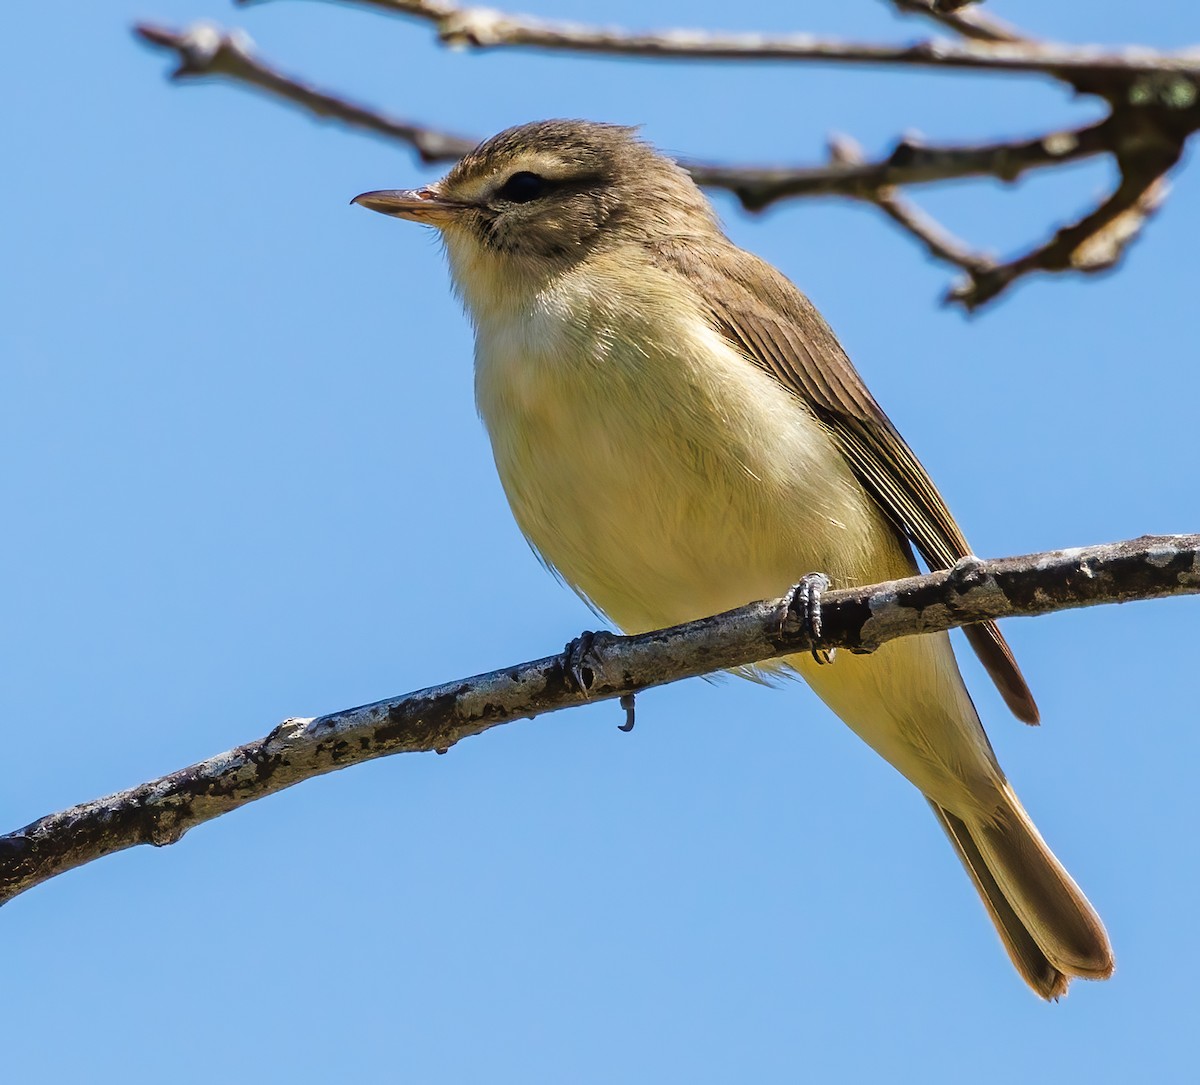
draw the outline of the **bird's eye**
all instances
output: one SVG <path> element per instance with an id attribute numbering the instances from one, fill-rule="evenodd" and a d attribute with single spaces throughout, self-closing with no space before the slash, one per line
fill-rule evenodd
<path id="1" fill-rule="evenodd" d="M 512 174 L 497 191 L 496 196 L 503 200 L 516 203 L 527 203 L 545 194 L 549 187 L 549 182 L 540 175 L 526 171 L 522 171 Z"/>

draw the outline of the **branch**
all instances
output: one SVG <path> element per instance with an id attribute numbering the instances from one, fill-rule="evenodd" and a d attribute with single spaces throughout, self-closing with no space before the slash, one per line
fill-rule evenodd
<path id="1" fill-rule="evenodd" d="M 1114 267 L 1145 224 L 1164 202 L 1169 188 L 1164 174 L 1177 162 L 1178 149 L 1172 142 L 1152 149 L 1139 142 L 1134 152 L 1117 158 L 1122 165 L 1122 182 L 1115 192 L 1081 220 L 1056 232 L 1049 240 L 1010 262 L 1000 263 L 986 253 L 975 251 L 890 185 L 865 189 L 861 198 L 873 203 L 919 242 L 935 258 L 965 270 L 966 278 L 947 293 L 945 301 L 960 304 L 970 313 L 1000 295 L 1019 278 L 1037 272 L 1096 272 Z M 849 137 L 837 136 L 830 139 L 830 158 L 833 163 L 852 166 L 862 163 L 862 150 Z M 1114 126 L 1111 120 L 1096 126 L 1096 131 Z"/>
<path id="2" fill-rule="evenodd" d="M 971 145 L 929 145 L 907 136 L 884 158 L 866 163 L 859 156 L 816 167 L 729 167 L 700 163 L 683 163 L 699 185 L 732 191 L 748 211 L 758 211 L 784 198 L 837 195 L 873 201 L 881 189 L 977 177 L 992 177 L 1011 183 L 1027 172 L 1112 152 L 1113 147 L 1107 120 L 1078 128 L 1052 132 L 1030 139 Z"/>
<path id="3" fill-rule="evenodd" d="M 1148 220 L 1159 209 L 1168 192 L 1167 173 L 1178 161 L 1184 148 L 1172 134 L 1157 131 L 1153 115 L 1141 116 L 1134 127 L 1127 112 L 1116 112 L 1109 123 L 1116 133 L 1116 159 L 1122 176 L 1115 191 L 1079 221 L 1059 229 L 1049 240 L 1007 263 L 973 266 L 961 263 L 968 276 L 948 293 L 945 300 L 963 305 L 970 312 L 999 296 L 1018 279 L 1031 273 L 1076 271 L 1091 274 L 1114 267 Z"/>
<path id="4" fill-rule="evenodd" d="M 924 211 L 907 199 L 893 186 L 881 186 L 863 197 L 873 203 L 922 245 L 933 257 L 961 268 L 973 275 L 982 275 L 994 269 L 995 261 L 985 254 L 975 252 Z M 829 140 L 830 159 L 833 163 L 851 166 L 863 163 L 863 155 L 860 146 L 848 136 L 836 135 Z"/>
<path id="5" fill-rule="evenodd" d="M 318 117 L 331 119 L 406 143 L 427 163 L 456 160 L 473 148 L 478 141 L 396 119 L 318 89 L 300 79 L 286 75 L 255 57 L 253 40 L 242 31 L 227 32 L 211 24 L 197 23 L 182 33 L 151 24 L 135 25 L 135 34 L 149 44 L 175 51 L 179 64 L 170 76 L 177 80 L 209 76 L 222 76 L 250 85 L 302 108 Z"/>
<path id="6" fill-rule="evenodd" d="M 929 18 L 965 37 L 983 42 L 1016 42 L 1029 41 L 1028 36 L 1022 34 L 1009 24 L 963 5 L 952 7 L 938 0 L 891 0 L 892 5 L 905 14 L 914 14 Z"/>
<path id="7" fill-rule="evenodd" d="M 261 739 L 140 786 L 53 814 L 0 838 L 0 903 L 68 869 L 139 844 L 167 845 L 178 841 L 188 829 L 307 779 L 357 763 L 398 752 L 445 751 L 460 740 L 500 725 L 589 701 L 624 698 L 637 691 L 690 677 L 811 650 L 815 644 L 785 599 L 753 603 L 721 615 L 638 636 L 597 635 L 598 652 L 584 671 L 585 693 L 569 678 L 565 653 L 313 719 L 288 719 Z M 895 637 L 933 632 L 990 619 L 1039 614 L 1081 606 L 1200 593 L 1200 535 L 1143 537 L 1132 541 L 989 561 L 968 557 L 951 569 L 880 585 L 830 591 L 823 596 L 820 647 L 869 652 Z"/>
<path id="8" fill-rule="evenodd" d="M 961 41 L 929 40 L 906 45 L 857 43 L 800 34 L 773 36 L 757 33 L 716 33 L 692 29 L 637 32 L 616 28 L 546 20 L 479 7 L 462 6 L 437 0 L 350 0 L 360 5 L 432 23 L 443 45 L 480 48 L 515 47 L 665 59 L 827 62 L 1044 73 L 1072 82 L 1082 78 L 1092 84 L 1126 85 L 1132 76 L 1170 71 L 1183 80 L 1200 81 L 1200 54 L 1193 52 L 1162 53 L 1142 46 L 1115 50 L 1094 46 L 1074 46 L 996 38 Z"/>
<path id="9" fill-rule="evenodd" d="M 757 212 L 782 199 L 831 195 L 868 201 L 878 206 L 938 259 L 964 270 L 966 278 L 949 292 L 946 299 L 972 311 L 1002 294 L 1018 279 L 1036 272 L 1097 271 L 1114 266 L 1166 195 L 1165 173 L 1179 160 L 1188 139 L 1200 126 L 1200 81 L 1171 70 L 1172 57 L 1157 56 L 1167 67 L 1100 90 L 1095 82 L 1087 88 L 1109 96 L 1113 113 L 1100 122 L 1023 139 L 971 145 L 927 145 L 906 137 L 884 158 L 865 162 L 861 153 L 835 155 L 823 166 L 762 168 L 694 162 L 684 164 L 699 185 L 731 191 L 748 211 Z M 1085 217 L 1005 264 L 971 248 L 898 193 L 901 186 L 985 176 L 1012 182 L 1030 170 L 1055 166 L 1107 153 L 1115 157 L 1123 179 L 1115 192 Z M 475 145 L 475 140 L 385 115 L 283 73 L 257 57 L 248 35 L 201 24 L 183 32 L 140 24 L 135 31 L 147 43 L 173 51 L 178 59 L 174 79 L 221 76 L 245 83 L 312 113 L 409 144 L 426 163 L 453 161 Z M 405 0 L 363 0 L 429 18 L 479 17 L 479 10 Z M 934 13 L 934 0 L 895 0 L 902 5 Z M 977 17 L 969 10 L 937 17 L 957 20 Z M 1126 52 L 1144 59 L 1145 50 Z"/>
<path id="10" fill-rule="evenodd" d="M 794 197 L 839 196 L 871 200 L 881 188 L 987 176 L 1013 182 L 1029 170 L 1054 166 L 1114 151 L 1106 121 L 1072 129 L 1051 132 L 1035 138 L 976 145 L 928 145 L 906 137 L 885 158 L 872 162 L 836 162 L 816 167 L 751 167 L 692 162 L 684 164 L 699 185 L 732 191 L 748 211 L 760 211 L 776 201 Z M 331 119 L 411 145 L 425 162 L 455 161 L 477 144 L 477 140 L 394 119 L 283 73 L 257 56 L 250 36 L 238 31 L 226 32 L 208 24 L 199 24 L 180 32 L 149 24 L 138 24 L 134 31 L 146 43 L 175 52 L 179 62 L 171 77 L 177 79 L 220 76 L 256 87 L 318 116 Z"/>

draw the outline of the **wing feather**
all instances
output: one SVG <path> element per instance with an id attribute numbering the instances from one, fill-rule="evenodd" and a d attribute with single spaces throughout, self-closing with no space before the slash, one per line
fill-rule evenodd
<path id="1" fill-rule="evenodd" d="M 910 540 L 931 569 L 944 569 L 970 554 L 968 544 L 929 475 L 864 384 L 827 324 L 807 298 L 777 270 L 747 253 L 703 239 L 682 239 L 656 249 L 656 259 L 694 284 L 714 326 L 748 359 L 804 400 L 833 435 L 861 483 L 873 495 L 899 532 Z M 1026 723 L 1038 722 L 1038 709 L 1011 651 L 994 621 L 965 627 L 964 632 L 1012 712 Z"/>

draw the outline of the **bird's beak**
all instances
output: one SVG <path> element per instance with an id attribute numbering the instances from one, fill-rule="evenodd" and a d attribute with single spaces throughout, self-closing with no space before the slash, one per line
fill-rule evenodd
<path id="1" fill-rule="evenodd" d="M 464 205 L 442 198 L 435 189 L 427 187 L 419 189 L 370 191 L 354 197 L 351 203 L 391 216 L 440 227 L 451 221 Z"/>

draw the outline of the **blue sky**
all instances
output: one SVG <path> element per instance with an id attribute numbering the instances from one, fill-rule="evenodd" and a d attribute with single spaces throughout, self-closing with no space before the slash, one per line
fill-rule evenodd
<path id="1" fill-rule="evenodd" d="M 192 831 L 177 847 L 128 851 L 46 883 L 0 911 L 6 1075 L 14 1081 L 212 1080 L 599 1081 L 1176 1081 L 1194 1072 L 1197 862 L 1195 600 L 1172 600 L 1013 622 L 1006 629 L 1043 710 L 1041 729 L 1016 724 L 968 657 L 963 667 L 1002 761 L 1033 816 L 1110 925 L 1119 971 L 1048 1007 L 1019 984 L 925 803 L 798 684 L 782 690 L 696 681 L 643 695 L 631 736 L 611 704 L 516 724 L 435 755 L 392 758 L 316 780 Z M 593 620 L 537 563 L 509 517 L 471 401 L 470 337 L 431 237 L 346 204 L 356 192 L 432 179 L 405 149 L 337 130 L 226 84 L 175 86 L 127 30 L 137 17 L 178 25 L 200 16 L 245 27 L 278 65 L 397 113 L 472 134 L 554 114 L 643 123 L 648 138 L 677 154 L 742 161 L 812 161 L 833 129 L 877 152 L 908 128 L 942 140 L 1020 134 L 1096 114 L 1047 82 L 789 66 L 669 65 L 437 49 L 425 27 L 333 5 L 276 3 L 240 11 L 219 0 L 139 0 L 139 4 L 14 8 L 2 81 L 7 110 L 0 351 L 4 598 L 0 828 L 142 781 L 264 733 L 284 716 L 316 714 L 552 652 Z M 1165 209 L 1114 276 L 1030 282 L 974 321 L 934 304 L 949 279 L 872 209 L 828 201 L 792 203 L 755 219 L 717 200 L 732 237 L 783 268 L 824 310 L 879 399 L 930 469 L 979 554 L 1000 555 L 1197 528 L 1195 267 L 1200 175 L 1184 165 Z M 846 4 L 522 3 L 520 9 L 643 26 L 684 24 L 912 39 L 924 29 L 869 0 Z M 923 203 L 977 243 L 1011 252 L 1083 208 L 1111 179 L 1100 163 L 1006 188 L 986 183 L 924 191 Z M 1050 37 L 1182 47 L 1200 40 L 1195 6 L 1024 2 L 987 7 Z"/>

